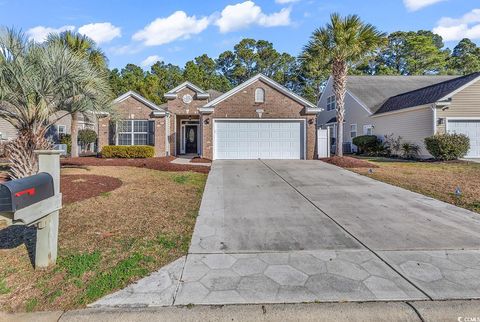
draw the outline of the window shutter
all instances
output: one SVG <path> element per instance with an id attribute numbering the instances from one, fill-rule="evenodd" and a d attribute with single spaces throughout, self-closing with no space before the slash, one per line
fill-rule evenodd
<path id="1" fill-rule="evenodd" d="M 149 122 L 148 120 L 148 145 L 153 146 L 155 145 L 155 122 L 154 120 L 150 120 Z"/>
<path id="2" fill-rule="evenodd" d="M 116 145 L 116 122 L 109 122 L 109 137 L 108 135 L 109 141 L 109 145 Z"/>

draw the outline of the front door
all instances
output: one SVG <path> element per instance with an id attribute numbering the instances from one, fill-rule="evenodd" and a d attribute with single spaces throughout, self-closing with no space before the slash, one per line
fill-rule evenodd
<path id="1" fill-rule="evenodd" d="M 190 125 L 186 125 L 185 128 L 185 153 L 189 154 L 190 153 L 198 153 L 197 146 L 197 126 Z"/>

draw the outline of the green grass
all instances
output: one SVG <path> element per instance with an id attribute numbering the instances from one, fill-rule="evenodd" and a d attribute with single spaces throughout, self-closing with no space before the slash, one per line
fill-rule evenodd
<path id="1" fill-rule="evenodd" d="M 189 180 L 190 175 L 185 175 L 181 174 L 183 175 L 174 175 L 173 177 L 173 181 L 179 184 L 186 184 Z"/>
<path id="2" fill-rule="evenodd" d="M 81 277 L 85 272 L 94 270 L 98 265 L 100 261 L 101 257 L 100 252 L 96 251 L 92 253 L 84 253 L 72 254 L 65 257 L 61 258 L 59 262 L 59 266 L 65 269 L 69 277 Z"/>
<path id="3" fill-rule="evenodd" d="M 6 284 L 5 280 L 4 279 L 0 279 L 0 294 L 8 294 L 11 290 Z"/>
<path id="4" fill-rule="evenodd" d="M 80 301 L 84 303 L 93 301 L 109 293 L 118 288 L 125 286 L 132 278 L 145 276 L 149 271 L 143 265 L 147 262 L 152 261 L 152 258 L 138 253 L 134 253 L 129 257 L 121 261 L 109 270 L 98 274 L 88 283 L 84 297 Z"/>
<path id="5" fill-rule="evenodd" d="M 177 246 L 177 242 L 178 238 L 173 238 L 170 236 L 160 234 L 157 238 L 158 243 L 164 248 L 168 250 L 175 248 Z"/>
<path id="6" fill-rule="evenodd" d="M 25 304 L 26 310 L 27 312 L 31 312 L 35 309 L 38 304 L 38 299 L 34 298 L 33 298 L 26 300 L 26 306 Z"/>

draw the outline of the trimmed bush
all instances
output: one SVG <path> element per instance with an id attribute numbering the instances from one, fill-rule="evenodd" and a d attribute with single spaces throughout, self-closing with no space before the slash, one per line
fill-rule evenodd
<path id="1" fill-rule="evenodd" d="M 103 147 L 101 153 L 103 158 L 149 158 L 154 157 L 155 152 L 153 146 L 144 146 L 140 145 L 136 146 L 114 146 L 110 145 Z"/>
<path id="2" fill-rule="evenodd" d="M 373 135 L 365 135 L 361 136 L 358 136 L 354 138 L 353 137 L 352 143 L 358 147 L 360 152 L 363 153 L 370 153 L 374 151 L 378 148 L 379 141 L 377 137 Z"/>
<path id="3" fill-rule="evenodd" d="M 60 138 L 60 144 L 64 144 L 67 145 L 67 154 L 71 154 L 71 149 L 72 145 L 71 140 L 71 135 L 67 134 L 62 134 Z"/>
<path id="4" fill-rule="evenodd" d="M 420 148 L 418 145 L 411 143 L 405 142 L 401 144 L 401 147 L 402 157 L 406 159 L 418 159 L 420 150 Z"/>
<path id="5" fill-rule="evenodd" d="M 453 133 L 451 134 L 437 134 L 433 136 L 425 138 L 425 146 L 428 151 L 435 159 L 440 160 L 455 160 L 464 157 L 468 152 L 470 148 L 470 139 L 466 135 Z"/>
<path id="6" fill-rule="evenodd" d="M 97 140 L 97 134 L 94 130 L 90 129 L 82 129 L 78 131 L 78 142 L 83 146 L 93 143 Z"/>

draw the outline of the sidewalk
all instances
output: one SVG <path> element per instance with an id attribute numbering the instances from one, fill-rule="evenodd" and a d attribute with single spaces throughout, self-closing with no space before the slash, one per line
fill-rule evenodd
<path id="1" fill-rule="evenodd" d="M 69 322 L 100 321 L 111 322 L 130 321 L 177 321 L 181 322 L 198 321 L 306 321 L 478 321 L 480 314 L 480 300 L 472 301 L 438 301 L 343 303 L 284 304 L 264 305 L 199 306 L 125 309 L 87 309 L 74 311 L 10 314 L 0 313 L 0 321 L 11 322 L 33 321 L 38 322 L 62 321 Z"/>

